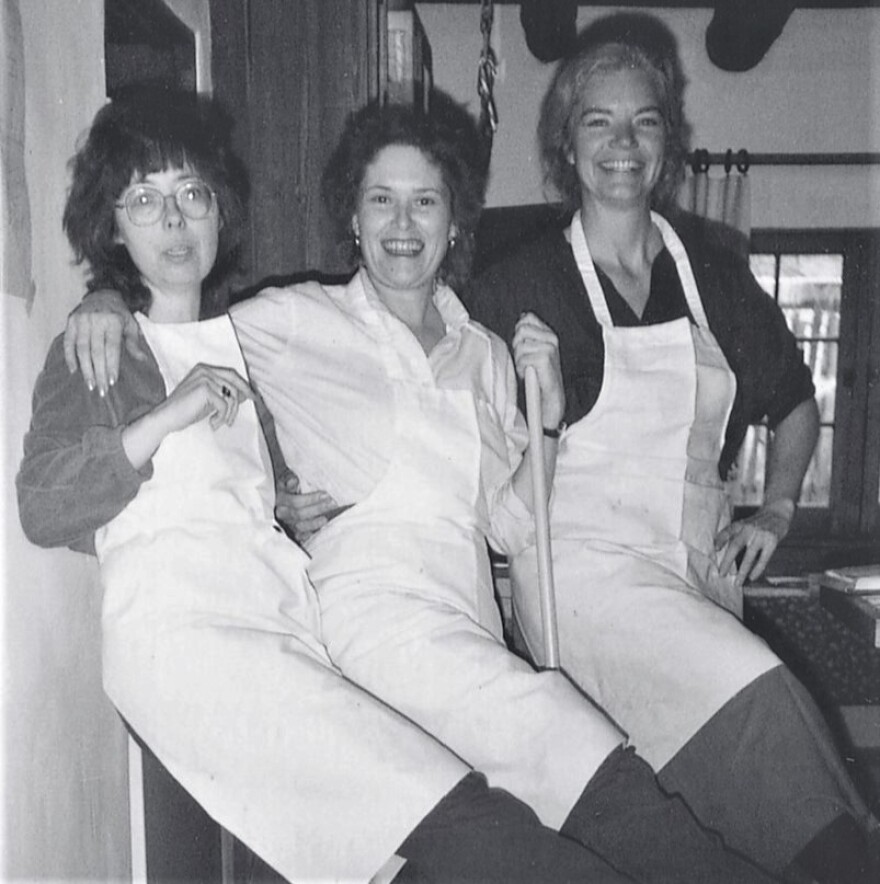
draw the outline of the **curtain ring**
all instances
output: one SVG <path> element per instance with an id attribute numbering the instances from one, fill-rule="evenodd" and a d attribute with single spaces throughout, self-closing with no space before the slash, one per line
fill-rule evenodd
<path id="1" fill-rule="evenodd" d="M 710 165 L 709 152 L 705 149 L 697 149 L 693 151 L 691 163 L 691 167 L 694 174 L 704 173 L 708 172 Z"/>
<path id="2" fill-rule="evenodd" d="M 728 148 L 725 154 L 724 165 L 725 174 L 729 175 L 733 166 L 733 154 L 732 149 Z"/>
<path id="3" fill-rule="evenodd" d="M 748 172 L 750 165 L 750 160 L 748 152 L 744 149 L 740 149 L 737 153 L 737 160 L 736 165 L 737 169 L 741 174 L 745 174 Z"/>

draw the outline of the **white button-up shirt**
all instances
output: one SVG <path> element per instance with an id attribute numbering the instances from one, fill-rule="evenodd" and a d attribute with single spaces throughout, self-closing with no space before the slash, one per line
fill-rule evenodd
<path id="1" fill-rule="evenodd" d="M 514 492 L 510 480 L 527 443 L 527 428 L 516 404 L 516 378 L 511 356 L 501 339 L 470 319 L 459 299 L 448 287 L 438 287 L 434 300 L 447 329 L 444 337 L 427 356 L 413 334 L 379 299 L 363 270 L 344 286 L 323 286 L 314 282 L 282 289 L 272 288 L 234 307 L 231 313 L 252 379 L 275 418 L 278 438 L 286 460 L 299 477 L 302 491 L 325 490 L 341 505 L 361 501 L 374 489 L 388 467 L 394 451 L 394 380 L 473 392 L 481 437 L 481 496 L 477 503 L 477 520 L 495 548 L 510 555 L 530 541 L 533 529 L 530 511 Z"/>

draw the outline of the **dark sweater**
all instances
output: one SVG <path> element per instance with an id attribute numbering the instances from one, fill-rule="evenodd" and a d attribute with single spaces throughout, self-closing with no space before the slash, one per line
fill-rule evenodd
<path id="1" fill-rule="evenodd" d="M 51 345 L 44 369 L 38 377 L 33 396 L 33 417 L 24 441 L 24 456 L 16 481 L 21 522 L 26 536 L 35 544 L 46 547 L 66 546 L 94 554 L 94 532 L 117 516 L 137 494 L 142 483 L 152 476 L 151 460 L 139 471 L 132 466 L 123 448 L 121 437 L 124 427 L 153 408 L 166 397 L 162 376 L 151 354 L 146 362 L 136 362 L 123 347 L 119 380 L 102 398 L 96 390 L 89 392 L 80 372 L 69 373 L 64 360 L 61 336 Z"/>
<path id="2" fill-rule="evenodd" d="M 725 479 L 750 426 L 766 418 L 772 429 L 798 405 L 815 394 L 810 372 L 777 304 L 761 288 L 750 271 L 747 260 L 720 240 L 715 230 L 694 216 L 683 214 L 671 220 L 688 253 L 709 324 L 737 380 L 737 390 L 718 473 Z M 570 246 L 560 229 L 552 229 L 479 274 L 464 297 L 473 318 L 495 331 L 510 344 L 518 317 L 531 310 L 557 332 L 567 402 L 565 420 L 571 425 L 591 410 L 599 395 L 604 371 L 604 350 L 601 327 L 594 315 Z M 599 275 L 614 325 L 652 325 L 690 315 L 671 255 L 664 249 L 654 261 L 649 300 L 640 320 L 600 270 Z"/>

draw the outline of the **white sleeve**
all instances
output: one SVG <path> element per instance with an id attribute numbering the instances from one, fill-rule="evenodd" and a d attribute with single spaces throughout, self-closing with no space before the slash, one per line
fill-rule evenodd
<path id="1" fill-rule="evenodd" d="M 528 432 L 526 422 L 517 405 L 517 380 L 513 361 L 505 344 L 499 339 L 494 339 L 492 348 L 493 402 L 502 421 L 507 451 L 507 469 L 502 481 L 486 488 L 490 525 L 488 539 L 494 549 L 509 556 L 515 555 L 528 546 L 534 544 L 534 518 L 529 508 L 513 489 L 512 478 L 521 461 L 528 442 Z"/>

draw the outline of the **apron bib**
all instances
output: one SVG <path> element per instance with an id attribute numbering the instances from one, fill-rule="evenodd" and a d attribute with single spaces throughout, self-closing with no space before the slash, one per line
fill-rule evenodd
<path id="1" fill-rule="evenodd" d="M 713 538 L 731 519 L 731 507 L 716 468 L 735 392 L 735 379 L 708 325 L 687 255 L 672 227 L 659 215 L 651 215 L 676 266 L 695 326 L 686 317 L 654 326 L 614 327 L 577 214 L 571 226 L 571 244 L 593 310 L 603 329 L 605 356 L 602 390 L 592 411 L 567 430 L 560 444 L 550 514 L 562 667 L 618 722 L 648 761 L 658 769 L 736 692 L 779 661 L 740 624 L 742 596 L 731 577 L 721 577 Z M 540 614 L 534 592 L 537 571 L 534 548 L 515 558 L 511 568 L 516 614 L 531 652 L 539 650 Z"/>
<path id="2" fill-rule="evenodd" d="M 505 788 L 534 808 L 545 825 L 560 827 L 587 781 L 611 751 L 623 741 L 623 736 L 558 673 L 539 674 L 505 648 L 483 527 L 479 523 L 481 438 L 497 432 L 471 390 L 440 389 L 422 352 L 400 353 L 400 342 L 379 344 L 394 391 L 394 415 L 389 420 L 394 452 L 384 476 L 366 498 L 341 514 L 309 541 L 310 573 L 321 603 L 323 638 L 334 660 L 348 676 L 416 722 L 489 779 L 490 785 Z"/>
<path id="3" fill-rule="evenodd" d="M 252 400 L 241 402 L 235 423 L 213 431 L 205 419 L 166 437 L 153 457 L 153 474 L 126 509 L 100 532 L 96 542 L 105 589 L 103 619 L 105 689 L 120 712 L 174 776 L 210 814 L 290 880 L 367 881 L 446 792 L 465 774 L 468 768 L 410 723 L 380 704 L 365 701 L 364 694 L 339 675 L 317 638 L 321 629 L 318 601 L 305 575 L 307 555 L 283 535 L 273 521 L 274 492 L 266 447 Z M 232 324 L 227 316 L 199 323 L 158 325 L 137 317 L 171 391 L 197 362 L 231 367 L 247 376 Z"/>

